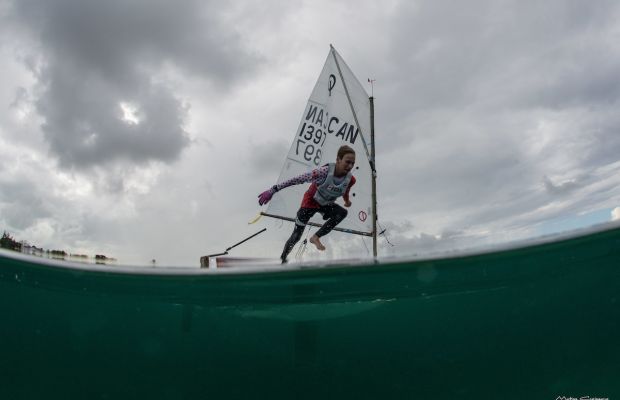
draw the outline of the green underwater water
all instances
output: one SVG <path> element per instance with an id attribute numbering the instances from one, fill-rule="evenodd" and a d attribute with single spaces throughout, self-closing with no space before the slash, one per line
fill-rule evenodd
<path id="1" fill-rule="evenodd" d="M 443 259 L 349 267 L 341 266 L 266 273 L 153 275 L 99 270 L 73 270 L 0 255 L 0 399 L 232 399 L 550 399 L 587 396 L 614 399 L 620 397 L 620 228 L 568 240 L 493 253 Z"/>

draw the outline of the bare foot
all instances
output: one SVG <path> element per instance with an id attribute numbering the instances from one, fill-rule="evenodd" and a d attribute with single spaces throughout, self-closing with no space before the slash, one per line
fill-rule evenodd
<path id="1" fill-rule="evenodd" d="M 316 246 L 317 249 L 322 251 L 325 250 L 325 246 L 321 243 L 319 237 L 315 235 L 313 235 L 310 239 L 309 241 Z"/>

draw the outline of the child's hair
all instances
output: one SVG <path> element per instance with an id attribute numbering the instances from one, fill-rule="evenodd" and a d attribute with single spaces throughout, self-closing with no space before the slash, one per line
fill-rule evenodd
<path id="1" fill-rule="evenodd" d="M 355 150 L 349 146 L 348 145 L 344 145 L 340 147 L 337 153 L 337 157 L 338 159 L 342 159 L 346 154 L 351 154 L 355 155 Z"/>

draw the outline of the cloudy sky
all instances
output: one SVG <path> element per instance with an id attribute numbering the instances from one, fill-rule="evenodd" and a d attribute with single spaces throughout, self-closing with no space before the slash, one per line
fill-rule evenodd
<path id="1" fill-rule="evenodd" d="M 409 255 L 481 246 L 541 236 L 620 218 L 620 31 L 620 3 L 614 0 L 525 2 L 516 0 L 428 1 L 335 1 L 71 0 L 0 0 L 0 228 L 41 247 L 64 249 L 73 253 L 106 254 L 129 264 L 198 265 L 199 256 L 220 251 L 266 226 L 268 231 L 235 250 L 232 255 L 277 257 L 292 225 L 263 219 L 248 225 L 260 210 L 255 196 L 275 183 L 306 103 L 332 43 L 361 81 L 375 79 L 379 219 L 391 244 L 380 238 L 379 255 Z M 359 238 L 333 233 L 328 241 L 329 251 L 321 255 L 309 248 L 307 258 L 367 257 L 367 245 Z"/>

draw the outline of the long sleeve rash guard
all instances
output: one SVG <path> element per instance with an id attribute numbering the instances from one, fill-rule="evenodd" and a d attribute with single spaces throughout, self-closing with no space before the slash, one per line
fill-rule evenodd
<path id="1" fill-rule="evenodd" d="M 301 205 L 302 208 L 319 208 L 320 206 L 314 199 L 314 194 L 316 193 L 317 187 L 323 183 L 327 176 L 329 168 L 328 164 L 311 171 L 292 178 L 276 185 L 278 190 L 278 191 L 290 186 L 306 183 L 311 183 L 309 188 L 305 193 Z M 349 203 L 349 195 L 351 187 L 355 184 L 356 180 L 355 177 L 351 177 L 351 180 L 343 196 L 344 201 Z"/>

